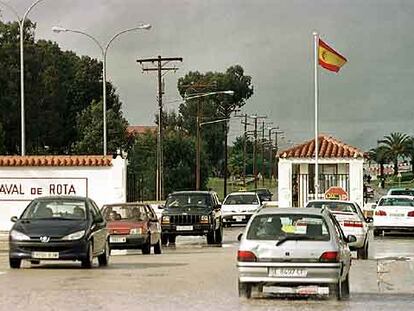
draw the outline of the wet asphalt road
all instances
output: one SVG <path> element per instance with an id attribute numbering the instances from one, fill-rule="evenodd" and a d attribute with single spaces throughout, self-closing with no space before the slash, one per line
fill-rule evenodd
<path id="1" fill-rule="evenodd" d="M 178 238 L 176 248 L 168 247 L 163 249 L 163 254 L 144 256 L 137 252 L 124 253 L 120 251 L 111 256 L 111 265 L 106 268 L 99 268 L 96 263 L 92 270 L 82 270 L 78 263 L 42 263 L 38 266 L 32 266 L 26 262 L 21 270 L 12 270 L 8 268 L 7 253 L 0 253 L 0 310 L 300 310 L 414 310 L 414 236 L 389 236 L 376 238 L 370 246 L 370 259 L 365 261 L 354 260 L 351 272 L 351 298 L 347 301 L 339 301 L 316 298 L 306 299 L 298 297 L 287 299 L 270 295 L 264 296 L 256 296 L 250 300 L 239 299 L 237 292 L 237 274 L 235 257 L 238 244 L 236 237 L 242 228 L 233 228 L 225 230 L 225 239 L 222 247 L 208 247 L 203 238 Z"/>

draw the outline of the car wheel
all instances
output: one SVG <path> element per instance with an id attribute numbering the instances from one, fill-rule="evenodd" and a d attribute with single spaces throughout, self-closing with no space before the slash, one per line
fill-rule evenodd
<path id="1" fill-rule="evenodd" d="M 19 269 L 21 266 L 21 259 L 11 258 L 9 258 L 9 262 L 10 268 L 15 269 Z"/>
<path id="2" fill-rule="evenodd" d="M 334 284 L 329 284 L 329 294 L 330 298 L 335 299 L 340 299 L 340 283 L 336 283 Z"/>
<path id="3" fill-rule="evenodd" d="M 373 232 L 374 236 L 379 236 L 380 234 L 380 230 L 376 229 L 375 228 Z"/>
<path id="4" fill-rule="evenodd" d="M 207 244 L 212 245 L 210 244 L 214 244 L 215 240 L 215 232 L 214 230 L 207 233 Z"/>
<path id="5" fill-rule="evenodd" d="M 239 281 L 238 283 L 238 287 L 239 297 L 250 299 L 251 298 L 252 286 L 251 284 L 247 283 L 243 283 Z"/>
<path id="6" fill-rule="evenodd" d="M 215 232 L 215 242 L 216 244 L 220 244 L 222 243 L 223 235 L 223 227 L 221 224 L 220 226 Z"/>
<path id="7" fill-rule="evenodd" d="M 150 254 L 151 250 L 151 247 L 150 238 L 149 236 L 147 242 L 143 245 L 141 251 L 142 249 L 142 254 L 146 255 Z"/>
<path id="8" fill-rule="evenodd" d="M 162 253 L 161 244 L 161 240 L 159 240 L 154 246 L 154 254 L 160 254 Z"/>
<path id="9" fill-rule="evenodd" d="M 169 244 L 171 245 L 175 245 L 176 241 L 176 236 L 174 235 L 170 235 L 168 236 Z"/>
<path id="10" fill-rule="evenodd" d="M 343 282 L 341 282 L 341 297 L 338 299 L 348 299 L 350 295 L 349 275 L 350 274 L 348 274 Z"/>
<path id="11" fill-rule="evenodd" d="M 166 246 L 168 242 L 169 238 L 170 237 L 166 234 L 162 234 L 161 237 L 161 241 L 162 245 Z"/>
<path id="12" fill-rule="evenodd" d="M 84 258 L 81 262 L 81 266 L 84 268 L 88 268 L 86 269 L 92 268 L 93 260 L 93 249 L 92 244 L 93 243 L 89 242 L 87 251 L 86 258 Z"/>
<path id="13" fill-rule="evenodd" d="M 104 253 L 98 256 L 98 260 L 99 266 L 107 266 L 109 262 L 109 256 L 110 252 L 108 240 L 107 242 L 106 240 Z"/>
<path id="14" fill-rule="evenodd" d="M 368 243 L 366 243 L 363 247 L 357 250 L 357 259 L 368 259 Z"/>

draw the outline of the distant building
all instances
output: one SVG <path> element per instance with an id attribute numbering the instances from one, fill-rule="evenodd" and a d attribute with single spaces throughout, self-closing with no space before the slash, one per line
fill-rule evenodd
<path id="1" fill-rule="evenodd" d="M 157 126 L 148 126 L 140 125 L 136 125 L 134 126 L 129 126 L 127 127 L 127 131 L 128 135 L 134 136 L 144 134 L 148 132 L 153 133 L 157 133 Z"/>
<path id="2" fill-rule="evenodd" d="M 330 136 L 320 135 L 318 143 L 318 152 L 319 158 L 318 162 L 319 172 L 319 194 L 315 195 L 315 185 L 314 181 L 315 173 L 315 143 L 313 139 L 279 152 L 278 177 L 278 195 L 279 205 L 283 207 L 294 206 L 303 207 L 310 200 L 324 198 L 326 191 L 332 187 L 339 187 L 346 191 L 349 199 L 355 201 L 362 206 L 363 204 L 363 175 L 364 153 L 359 149 L 346 144 Z"/>

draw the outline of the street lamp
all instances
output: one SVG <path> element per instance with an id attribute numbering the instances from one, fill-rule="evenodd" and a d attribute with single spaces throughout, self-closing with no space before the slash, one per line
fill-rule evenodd
<path id="1" fill-rule="evenodd" d="M 201 149 L 200 134 L 201 122 L 200 103 L 198 100 L 197 105 L 196 127 L 196 190 L 200 190 L 200 153 Z M 185 101 L 200 98 L 206 97 L 219 94 L 234 95 L 234 91 L 230 90 L 226 90 L 228 91 L 220 91 L 204 93 L 191 96 L 185 96 L 184 99 Z"/>
<path id="2" fill-rule="evenodd" d="M 25 107 L 24 84 L 24 24 L 27 17 L 31 10 L 39 3 L 44 0 L 38 0 L 33 2 L 25 12 L 22 18 L 13 7 L 4 1 L 0 1 L 0 3 L 11 11 L 16 17 L 19 25 L 20 31 L 20 73 L 21 95 L 21 154 L 23 157 L 26 153 L 25 142 Z"/>
<path id="3" fill-rule="evenodd" d="M 106 157 L 107 153 L 107 132 L 106 109 L 106 80 L 107 82 L 106 75 L 106 64 L 107 52 L 111 44 L 116 38 L 125 33 L 138 30 L 149 30 L 152 26 L 149 24 L 144 24 L 140 23 L 137 27 L 130 28 L 119 32 L 112 36 L 112 37 L 105 46 L 101 44 L 98 40 L 91 35 L 82 31 L 69 29 L 57 26 L 52 27 L 52 31 L 56 33 L 67 32 L 77 33 L 86 36 L 95 42 L 100 49 L 102 54 L 103 68 L 102 66 L 103 84 L 103 153 Z"/>

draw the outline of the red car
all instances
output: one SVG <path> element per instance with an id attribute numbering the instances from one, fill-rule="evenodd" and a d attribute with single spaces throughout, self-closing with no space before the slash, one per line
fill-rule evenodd
<path id="1" fill-rule="evenodd" d="M 109 235 L 109 243 L 110 249 L 141 249 L 143 254 L 150 254 L 152 245 L 154 248 L 154 254 L 161 254 L 161 227 L 157 217 L 150 205 L 139 203 L 121 203 L 119 204 L 115 204 L 105 205 L 102 209 L 102 213 L 106 221 Z"/>

